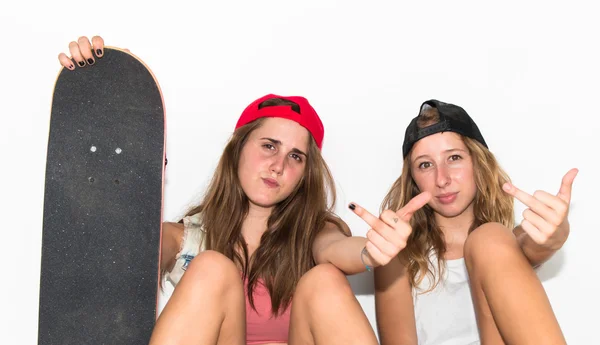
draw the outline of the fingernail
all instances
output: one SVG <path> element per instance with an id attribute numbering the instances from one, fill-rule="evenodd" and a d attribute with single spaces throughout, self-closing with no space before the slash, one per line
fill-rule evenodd
<path id="1" fill-rule="evenodd" d="M 356 206 L 355 204 L 351 203 L 351 205 L 350 203 L 348 207 L 352 210 L 355 210 Z"/>
<path id="2" fill-rule="evenodd" d="M 78 63 L 80 67 L 83 67 L 85 64 L 85 62 L 83 61 L 79 61 Z"/>
<path id="3" fill-rule="evenodd" d="M 75 69 L 74 68 L 74 65 L 72 64 L 67 67 L 71 70 Z"/>
<path id="4" fill-rule="evenodd" d="M 94 64 L 94 60 L 91 58 L 90 58 L 87 60 L 89 65 L 93 65 Z"/>
<path id="5" fill-rule="evenodd" d="M 97 48 L 96 53 L 99 57 L 103 55 L 102 49 L 98 49 Z"/>

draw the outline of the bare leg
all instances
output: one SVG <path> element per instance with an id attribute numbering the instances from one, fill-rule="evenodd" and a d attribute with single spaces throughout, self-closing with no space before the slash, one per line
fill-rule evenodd
<path id="1" fill-rule="evenodd" d="M 162 312 L 156 324 L 151 338 L 150 345 L 185 344 L 229 344 L 244 345 L 246 340 L 245 329 L 245 300 L 242 280 L 239 272 L 232 261 L 221 254 L 213 251 L 205 251 L 193 259 Z"/>
<path id="2" fill-rule="evenodd" d="M 542 284 L 524 255 L 516 239 L 510 230 L 498 223 L 487 223 L 472 232 L 467 239 L 464 248 L 465 260 L 469 274 L 472 294 L 482 345 L 496 344 L 566 344 L 565 340 Z"/>
<path id="3" fill-rule="evenodd" d="M 313 268 L 303 276 L 298 285 L 293 298 L 291 313 L 289 337 L 289 345 L 321 344 L 334 345 L 341 344 L 346 345 L 359 344 L 364 345 L 377 344 L 375 333 L 355 296 L 345 275 L 334 266 L 329 264 L 324 264 Z"/>

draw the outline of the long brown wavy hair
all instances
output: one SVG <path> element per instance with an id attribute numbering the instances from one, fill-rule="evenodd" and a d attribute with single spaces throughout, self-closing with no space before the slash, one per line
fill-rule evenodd
<path id="1" fill-rule="evenodd" d="M 474 220 L 468 232 L 488 222 L 498 222 L 512 229 L 514 225 L 514 209 L 513 198 L 502 191 L 502 185 L 510 180 L 508 176 L 500 166 L 495 157 L 488 149 L 476 140 L 460 135 L 472 158 L 474 175 L 477 190 L 474 201 Z M 447 248 L 442 231 L 436 223 L 433 209 L 427 205 L 413 214 L 410 223 L 412 228 L 412 232 L 407 242 L 407 246 L 399 254 L 400 260 L 407 266 L 410 282 L 413 287 L 418 286 L 427 275 L 430 279 L 431 285 L 425 292 L 433 290 L 444 275 L 445 269 L 445 262 L 443 258 Z M 404 160 L 401 175 L 394 183 L 382 202 L 381 209 L 399 210 L 420 192 L 411 174 L 411 150 Z M 417 124 L 420 129 L 439 122 L 439 114 L 436 108 L 430 108 L 421 112 Z M 435 254 L 437 262 L 432 262 L 431 254 Z M 437 266 L 437 270 L 432 269 Z"/>
<path id="2" fill-rule="evenodd" d="M 260 244 L 251 257 L 248 256 L 248 248 L 241 233 L 242 225 L 248 213 L 249 201 L 241 187 L 238 175 L 238 165 L 243 147 L 251 133 L 262 125 L 266 118 L 260 118 L 235 130 L 227 144 L 211 181 L 199 206 L 195 207 L 188 212 L 187 216 L 201 213 L 202 226 L 206 231 L 206 249 L 218 251 L 234 261 L 242 269 L 243 277 L 248 279 L 248 295 L 251 306 L 256 310 L 252 293 L 261 278 L 270 293 L 273 314 L 278 315 L 288 307 L 298 282 L 302 275 L 315 266 L 312 250 L 312 245 L 317 234 L 329 222 L 334 223 L 343 233 L 347 226 L 343 221 L 333 213 L 336 197 L 334 180 L 313 137 L 309 135 L 309 143 L 304 174 L 297 186 L 287 198 L 276 205 L 267 221 L 267 229 L 261 237 Z M 274 98 L 265 101 L 259 106 L 290 105 L 294 111 L 299 112 L 299 108 L 296 103 L 279 98 Z"/>

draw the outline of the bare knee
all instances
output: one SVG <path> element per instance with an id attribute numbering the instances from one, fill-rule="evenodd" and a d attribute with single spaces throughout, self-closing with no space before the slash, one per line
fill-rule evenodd
<path id="1" fill-rule="evenodd" d="M 300 280 L 297 286 L 294 296 L 294 303 L 300 300 L 307 302 L 310 304 L 316 303 L 318 305 L 329 305 L 349 296 L 355 297 L 348 280 L 344 273 L 333 265 L 329 264 L 320 264 L 308 271 Z"/>
<path id="2" fill-rule="evenodd" d="M 186 272 L 183 276 L 182 280 L 192 281 L 196 284 L 201 284 L 206 287 L 210 286 L 219 289 L 238 286 L 242 287 L 241 276 L 238 269 L 232 261 L 221 253 L 211 250 L 207 250 L 197 255 L 190 263 L 187 268 Z"/>
<path id="3" fill-rule="evenodd" d="M 468 268 L 473 268 L 479 265 L 487 266 L 492 263 L 500 263 L 506 258 L 519 253 L 515 250 L 519 248 L 516 239 L 511 230 L 499 223 L 486 223 L 477 228 L 469 234 L 464 245 L 464 257 Z"/>

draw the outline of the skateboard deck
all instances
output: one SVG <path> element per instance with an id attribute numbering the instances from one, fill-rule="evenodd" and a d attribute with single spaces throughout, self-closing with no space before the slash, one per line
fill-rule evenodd
<path id="1" fill-rule="evenodd" d="M 65 68 L 60 72 L 53 92 L 46 166 L 40 286 L 38 344 L 112 344 L 148 344 L 156 318 L 158 292 L 165 152 L 165 115 L 161 91 L 151 71 L 135 56 L 115 48 L 106 48 L 103 58 L 97 58 L 94 65 L 72 71 Z"/>

